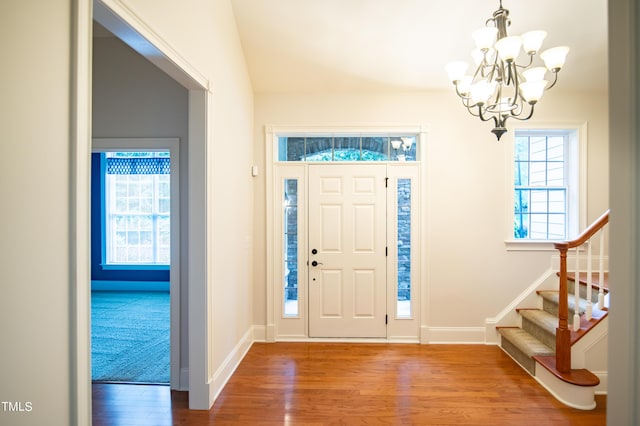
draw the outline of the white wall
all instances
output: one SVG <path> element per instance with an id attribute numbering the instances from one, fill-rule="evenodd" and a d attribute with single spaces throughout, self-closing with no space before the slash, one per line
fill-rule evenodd
<path id="1" fill-rule="evenodd" d="M 188 254 L 188 213 L 187 209 L 188 203 L 188 91 L 159 69 L 115 37 L 94 38 L 93 49 L 93 115 L 92 124 L 94 138 L 167 138 L 176 137 L 180 139 L 180 186 L 181 250 L 180 281 L 181 285 L 180 298 L 181 305 L 180 328 L 180 372 L 188 368 L 188 270 L 186 261 Z"/>
<path id="2" fill-rule="evenodd" d="M 428 127 L 426 173 L 423 182 L 427 190 L 427 198 L 423 206 L 427 250 L 423 257 L 423 279 L 426 286 L 428 304 L 424 308 L 423 327 L 445 329 L 452 333 L 429 336 L 431 340 L 456 339 L 456 331 L 449 328 L 483 327 L 485 318 L 494 316 L 549 267 L 551 254 L 547 252 L 506 252 L 504 244 L 508 194 L 504 189 L 508 187 L 505 148 L 510 138 L 504 135 L 500 143 L 490 131 L 492 126 L 470 116 L 459 103 L 452 90 L 416 93 L 257 94 L 255 104 L 255 161 L 265 168 L 264 125 L 352 126 L 393 124 L 398 125 L 424 124 Z M 608 115 L 606 93 L 561 93 L 552 91 L 541 101 L 535 119 L 539 122 L 588 122 L 589 170 L 588 222 L 593 220 L 608 208 Z M 259 177 L 260 190 L 255 191 L 255 268 L 254 275 L 256 296 L 254 314 L 256 324 L 265 324 L 265 223 L 264 174 Z M 469 339 L 461 334 L 460 339 Z"/>
<path id="3" fill-rule="evenodd" d="M 70 305 L 69 208 L 71 195 L 69 190 L 70 124 L 70 0 L 28 2 L 17 0 L 0 2 L 0 48 L 4 57 L 0 82 L 3 103 L 0 125 L 2 130 L 0 164 L 0 257 L 1 261 L 0 296 L 0 402 L 31 402 L 32 410 L 28 412 L 9 413 L 0 404 L 0 425 L 68 425 L 70 420 Z"/>

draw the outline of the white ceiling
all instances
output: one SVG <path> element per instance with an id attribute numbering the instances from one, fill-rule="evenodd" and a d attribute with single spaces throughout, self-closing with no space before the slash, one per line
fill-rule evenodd
<path id="1" fill-rule="evenodd" d="M 244 52 L 255 92 L 303 92 L 425 90 L 451 87 L 443 67 L 452 60 L 471 61 L 470 52 L 475 47 L 470 33 L 481 27 L 499 5 L 499 0 L 231 0 Z M 558 87 L 570 90 L 607 90 L 607 0 L 503 0 L 504 8 L 509 9 L 512 23 L 508 34 L 515 35 L 534 29 L 546 30 L 548 34 L 542 49 L 559 45 L 567 45 L 571 48 L 566 65 L 560 73 Z"/>

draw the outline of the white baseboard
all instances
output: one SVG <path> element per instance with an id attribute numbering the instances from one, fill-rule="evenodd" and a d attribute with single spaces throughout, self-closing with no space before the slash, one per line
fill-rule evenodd
<path id="1" fill-rule="evenodd" d="M 600 384 L 595 387 L 594 392 L 596 395 L 607 395 L 608 393 L 608 372 L 606 371 L 592 371 L 592 373 L 596 375 L 599 379 L 600 380 Z"/>
<path id="2" fill-rule="evenodd" d="M 253 325 L 253 338 L 254 342 L 266 342 L 266 326 L 262 325 Z"/>
<path id="3" fill-rule="evenodd" d="M 413 344 L 420 343 L 419 339 L 417 337 L 413 336 L 389 336 L 387 340 L 388 343 L 394 343 Z"/>
<path id="4" fill-rule="evenodd" d="M 485 344 L 485 327 L 422 327 L 420 341 L 423 344 Z"/>
<path id="5" fill-rule="evenodd" d="M 253 344 L 253 327 L 251 327 L 240 340 L 238 343 L 221 364 L 214 374 L 209 387 L 209 397 L 210 405 L 211 407 L 242 360 Z"/>
<path id="6" fill-rule="evenodd" d="M 180 385 L 178 389 L 175 390 L 184 391 L 188 391 L 189 389 L 189 369 L 184 367 L 180 369 L 180 376 L 179 381 Z"/>
<path id="7" fill-rule="evenodd" d="M 275 342 L 276 340 L 276 334 L 275 325 L 273 324 L 268 324 L 265 329 L 265 341 L 268 342 Z"/>

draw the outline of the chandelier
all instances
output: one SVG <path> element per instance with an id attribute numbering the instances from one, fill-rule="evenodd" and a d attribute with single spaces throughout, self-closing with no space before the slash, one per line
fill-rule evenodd
<path id="1" fill-rule="evenodd" d="M 565 46 L 551 48 L 538 54 L 545 66 L 535 66 L 535 58 L 547 33 L 539 30 L 526 32 L 521 36 L 509 36 L 506 29 L 511 23 L 508 10 L 503 8 L 500 0 L 500 6 L 486 22 L 484 27 L 474 32 L 473 36 L 477 49 L 471 53 L 476 66 L 473 75 L 465 75 L 469 65 L 462 61 L 452 62 L 445 67 L 449 78 L 455 86 L 456 92 L 471 115 L 478 117 L 483 121 L 494 120 L 493 132 L 498 140 L 507 130 L 505 126 L 507 119 L 528 120 L 533 116 L 535 104 L 539 101 L 545 90 L 552 88 L 557 83 L 558 73 L 564 64 L 569 48 Z M 516 63 L 522 50 L 527 56 L 521 64 Z M 549 86 L 546 77 L 549 72 L 553 80 Z"/>

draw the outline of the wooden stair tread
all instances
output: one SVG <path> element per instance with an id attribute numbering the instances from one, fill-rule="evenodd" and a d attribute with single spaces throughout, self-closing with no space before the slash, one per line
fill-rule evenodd
<path id="1" fill-rule="evenodd" d="M 557 378 L 567 383 L 578 386 L 583 386 L 588 387 L 597 386 L 600 382 L 598 377 L 587 369 L 573 369 L 568 373 L 559 372 L 556 368 L 556 361 L 555 356 L 534 356 L 533 359 L 546 369 Z"/>

